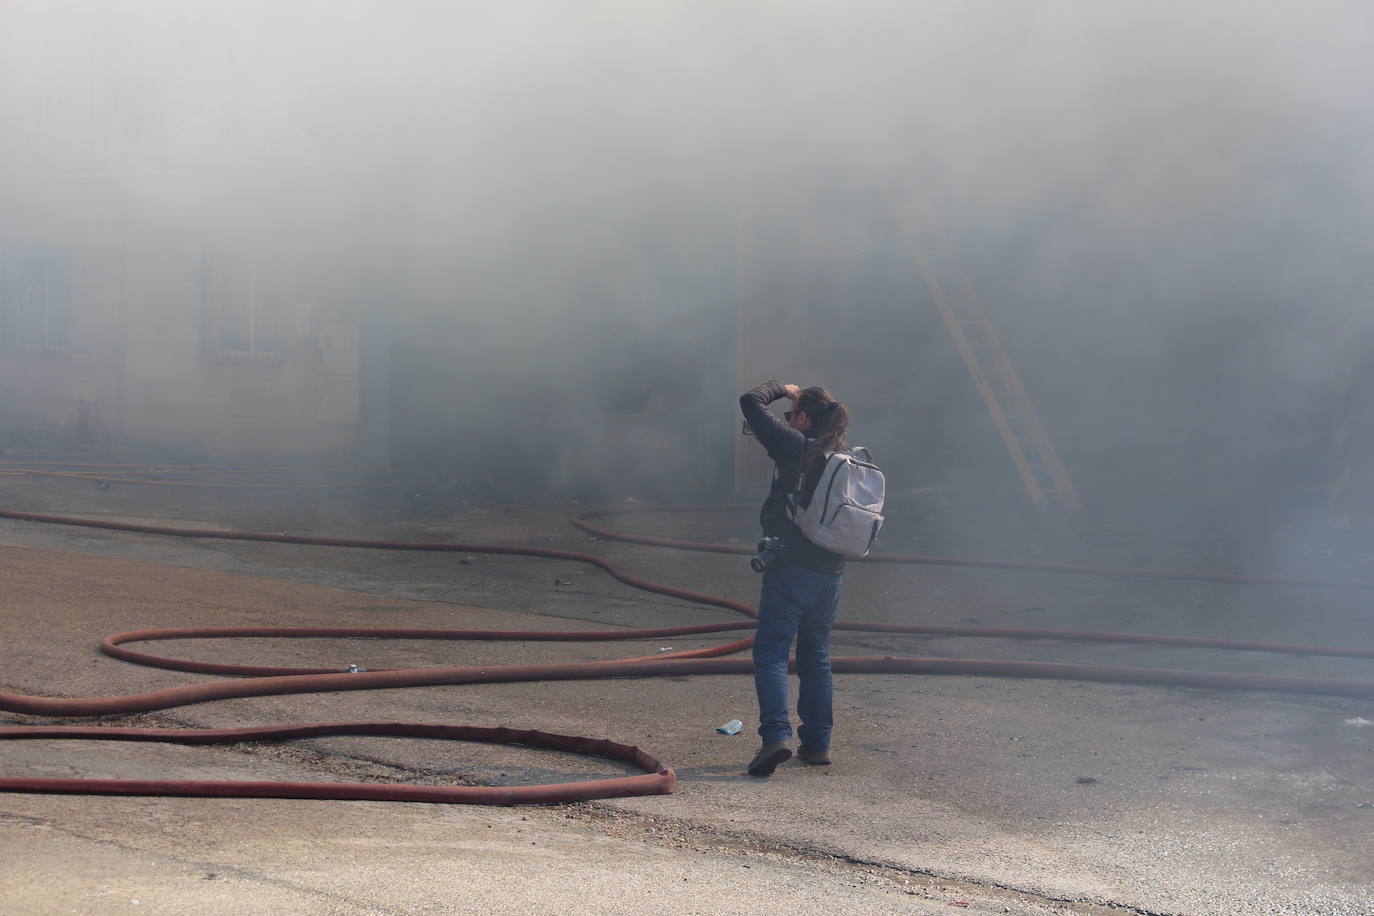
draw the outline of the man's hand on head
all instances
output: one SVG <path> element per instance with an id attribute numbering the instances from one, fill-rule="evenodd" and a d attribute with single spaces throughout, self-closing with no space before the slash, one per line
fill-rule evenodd
<path id="1" fill-rule="evenodd" d="M 786 396 L 794 402 L 794 407 L 800 396 L 800 388 L 795 384 L 787 384 L 783 386 Z"/>

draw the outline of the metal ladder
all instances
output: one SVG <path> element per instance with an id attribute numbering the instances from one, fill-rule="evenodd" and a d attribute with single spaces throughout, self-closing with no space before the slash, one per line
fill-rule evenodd
<path id="1" fill-rule="evenodd" d="M 931 233 L 919 233 L 909 219 L 903 217 L 903 227 L 920 272 L 969 373 L 1033 503 L 1042 510 L 1054 504 L 1070 515 L 1081 511 L 1082 502 L 1044 426 L 976 292 L 944 237 Z"/>
<path id="2" fill-rule="evenodd" d="M 1370 473 L 1374 423 L 1374 361 L 1368 354 L 1369 343 L 1374 340 L 1374 323 L 1361 312 L 1352 312 L 1340 332 L 1334 360 L 1336 400 L 1331 431 L 1330 524 L 1337 529 L 1367 529 L 1374 520 L 1374 473 Z"/>

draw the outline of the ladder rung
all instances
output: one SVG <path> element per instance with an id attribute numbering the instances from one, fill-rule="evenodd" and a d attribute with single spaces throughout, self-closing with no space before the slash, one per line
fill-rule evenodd
<path id="1" fill-rule="evenodd" d="M 1072 513 L 1081 509 L 1081 503 L 1042 425 L 1032 400 L 1025 390 L 993 323 L 969 289 L 953 253 L 940 246 L 939 257 L 927 258 L 913 238 L 922 274 L 951 335 L 965 360 L 969 374 L 980 392 L 1006 446 L 1025 478 L 1025 484 L 1034 501 L 1042 507 L 1048 499 L 1063 503 Z"/>

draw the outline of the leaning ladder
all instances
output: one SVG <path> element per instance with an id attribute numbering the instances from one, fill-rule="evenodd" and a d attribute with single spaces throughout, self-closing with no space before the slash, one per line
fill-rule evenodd
<path id="1" fill-rule="evenodd" d="M 1034 406 L 966 274 L 944 238 L 935 235 L 928 246 L 922 243 L 910 223 L 904 227 L 923 279 L 1033 503 L 1042 510 L 1055 503 L 1070 515 L 1081 511 L 1082 503 Z"/>

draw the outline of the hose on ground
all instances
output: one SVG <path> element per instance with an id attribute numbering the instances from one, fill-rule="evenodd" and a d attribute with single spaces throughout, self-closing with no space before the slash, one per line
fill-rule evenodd
<path id="1" fill-rule="evenodd" d="M 342 672 L 332 669 L 227 665 L 174 659 L 124 648 L 126 643 L 166 639 L 258 637 L 577 640 L 642 639 L 753 628 L 750 621 L 678 627 L 611 631 L 483 631 L 351 628 L 195 628 L 132 631 L 107 636 L 100 646 L 106 654 L 140 664 L 242 678 L 114 697 L 54 698 L 0 692 L 0 710 L 46 716 L 101 716 L 145 712 L 235 697 L 480 683 L 750 673 L 752 661 L 719 657 L 747 649 L 753 637 L 711 647 L 639 658 L 543 665 L 500 665 Z M 472 726 L 436 726 L 407 723 L 336 723 L 253 730 L 118 729 L 105 727 L 21 726 L 0 729 L 0 739 L 41 737 L 202 742 L 299 738 L 291 729 L 336 729 L 312 734 L 358 734 L 350 729 L 395 729 L 368 733 L 490 740 L 553 747 L 539 742 L 553 737 L 573 744 L 556 748 L 636 763 L 646 776 L 543 786 L 524 786 L 465 796 L 459 791 L 473 788 L 365 785 L 355 795 L 350 784 L 276 783 L 219 783 L 0 779 L 0 791 L 96 792 L 130 794 L 200 794 L 284 797 L 416 800 L 416 790 L 440 789 L 422 800 L 502 804 L 566 801 L 672 791 L 676 775 L 645 752 L 607 741 L 516 730 L 495 730 L 524 738 L 480 737 L 491 731 Z M 1053 663 L 885 656 L 832 659 L 835 672 L 1043 678 L 1361 697 L 1374 697 L 1374 683 L 1365 681 Z M 621 572 L 602 557 L 582 552 L 524 546 L 371 540 L 168 527 L 0 510 L 2 518 L 178 537 L 225 539 L 331 547 L 518 555 L 589 563 L 631 587 L 753 616 L 757 611 L 749 604 L 646 580 Z M 1161 635 L 1014 628 L 946 627 L 840 622 L 836 629 L 905 634 L 1126 642 L 1209 648 L 1370 658 L 1374 649 L 1286 644 Z M 870 557 L 877 562 L 940 563 L 1093 575 L 1134 575 L 1272 585 L 1374 588 L 1374 582 L 1278 579 L 1220 574 L 1135 570 L 904 555 Z M 600 537 L 723 553 L 749 553 L 746 548 L 625 535 L 586 521 L 612 512 L 582 514 L 574 524 Z M 255 739 L 227 737 L 254 731 Z M 422 733 L 426 729 L 464 731 Z"/>
<path id="2" fill-rule="evenodd" d="M 862 562 L 985 568 L 1062 574 L 1246 584 L 1365 590 L 1374 590 L 1374 581 L 1262 576 L 1222 572 L 1097 566 L 1010 560 L 983 557 L 874 552 L 864 558 Z M 626 533 L 592 523 L 589 519 L 632 514 L 739 510 L 737 503 L 705 506 L 646 506 L 587 511 L 570 520 L 576 527 L 598 537 L 646 545 L 703 552 L 749 555 L 755 552 L 746 546 L 689 541 Z"/>
<path id="3" fill-rule="evenodd" d="M 334 736 L 413 737 L 522 745 L 627 762 L 644 771 L 642 775 L 533 786 L 433 786 L 308 782 L 98 779 L 84 778 L 15 778 L 0 780 L 0 791 L 42 793 L 404 801 L 507 805 L 672 793 L 677 781 L 674 772 L 642 749 L 609 741 L 511 728 L 384 722 L 380 723 L 318 723 L 276 727 L 217 729 L 169 729 L 69 726 L 28 726 L 0 727 L 0 739 L 77 739 L 202 744 L 220 744 Z"/>

